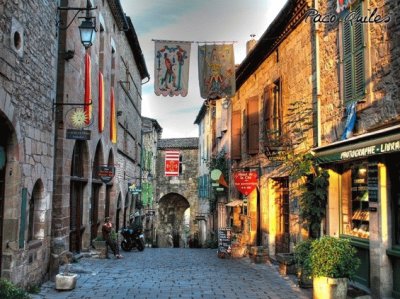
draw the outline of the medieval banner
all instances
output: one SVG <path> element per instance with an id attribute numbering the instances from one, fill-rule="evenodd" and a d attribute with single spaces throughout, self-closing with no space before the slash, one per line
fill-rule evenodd
<path id="1" fill-rule="evenodd" d="M 188 92 L 188 84 L 189 70 L 190 54 L 191 42 L 173 41 L 163 41 L 155 40 L 155 67 L 154 86 L 156 95 L 171 96 L 186 96 Z"/>
<path id="2" fill-rule="evenodd" d="M 235 92 L 235 74 L 234 53 L 233 44 L 221 45 L 206 45 L 208 44 L 198 47 L 198 58 L 199 80 L 201 97 L 205 99 L 211 99 L 234 96 Z"/>
<path id="3" fill-rule="evenodd" d="M 179 176 L 179 162 L 180 152 L 178 151 L 166 151 L 165 154 L 165 176 Z"/>

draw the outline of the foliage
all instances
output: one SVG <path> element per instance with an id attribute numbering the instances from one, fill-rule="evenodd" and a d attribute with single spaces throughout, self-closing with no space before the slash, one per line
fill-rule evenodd
<path id="1" fill-rule="evenodd" d="M 310 151 L 311 147 L 307 144 L 309 131 L 313 129 L 312 116 L 312 108 L 307 106 L 308 104 L 304 101 L 296 101 L 291 103 L 288 112 L 288 120 L 284 125 L 286 131 L 288 135 L 284 140 L 289 140 L 290 144 L 286 144 L 287 150 L 282 153 L 281 159 L 288 170 L 292 181 L 297 182 L 299 187 L 297 189 L 299 201 L 299 212 L 300 220 L 309 233 L 309 237 L 318 238 L 320 234 L 320 225 L 326 214 L 327 190 L 329 183 L 329 175 L 327 171 L 319 167 L 314 156 Z"/>
<path id="2" fill-rule="evenodd" d="M 1 278 L 0 279 L 0 298 L 5 299 L 27 299 L 31 298 L 28 293 L 24 290 L 14 285 L 9 281 L 5 279 Z"/>
<path id="3" fill-rule="evenodd" d="M 320 239 L 314 240 L 311 246 L 311 253 L 310 257 L 311 261 L 311 268 L 313 277 L 317 277 L 344 278 L 352 278 L 360 264 L 360 260 L 356 256 L 356 249 L 350 244 L 350 240 L 347 239 L 325 236 Z"/>
<path id="4" fill-rule="evenodd" d="M 33 294 L 39 294 L 41 289 L 40 286 L 40 285 L 35 284 L 30 286 L 29 286 L 28 290 L 27 288 L 28 293 Z"/>
<path id="5" fill-rule="evenodd" d="M 211 170 L 215 169 L 219 169 L 224 177 L 226 182 L 229 182 L 229 175 L 230 171 L 229 166 L 229 160 L 226 159 L 226 153 L 224 149 L 222 149 L 217 155 L 211 158 L 209 168 Z M 210 196 L 210 212 L 215 211 L 216 207 L 217 196 L 214 194 Z"/>
<path id="6" fill-rule="evenodd" d="M 311 239 L 307 239 L 307 240 L 302 241 L 297 244 L 294 249 L 294 258 L 297 269 L 303 273 L 306 277 L 311 276 L 312 273 L 311 268 L 311 261 L 310 257 L 312 240 Z"/>

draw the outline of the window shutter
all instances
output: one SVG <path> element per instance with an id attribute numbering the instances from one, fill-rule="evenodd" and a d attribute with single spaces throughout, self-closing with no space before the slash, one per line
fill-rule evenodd
<path id="1" fill-rule="evenodd" d="M 256 96 L 251 98 L 250 98 L 248 102 L 248 124 L 247 128 L 248 148 L 248 153 L 251 154 L 257 154 L 259 151 L 259 118 L 258 97 Z"/>
<path id="2" fill-rule="evenodd" d="M 273 136 L 272 130 L 273 131 L 274 129 L 274 119 L 273 98 L 273 84 L 267 86 L 264 91 L 264 122 L 265 146 L 271 145 L 268 143 Z"/>
<path id="3" fill-rule="evenodd" d="M 149 183 L 148 186 L 148 205 L 151 206 L 152 206 L 153 202 L 153 187 L 151 183 Z"/>
<path id="4" fill-rule="evenodd" d="M 364 62 L 364 48 L 363 27 L 363 23 L 359 22 L 353 22 L 354 34 L 354 40 L 353 44 L 354 50 L 354 93 L 355 98 L 358 99 L 363 97 L 365 93 L 365 85 Z M 361 2 L 355 9 L 356 15 L 362 15 L 362 7 Z"/>
<path id="5" fill-rule="evenodd" d="M 347 21 L 343 21 L 343 67 L 344 73 L 343 72 L 344 95 L 344 101 L 345 103 L 353 99 L 353 74 L 352 51 L 353 53 L 352 46 L 352 27 L 351 22 Z"/>
<path id="6" fill-rule="evenodd" d="M 238 110 L 232 112 L 232 118 L 231 129 L 232 127 L 231 138 L 232 145 L 231 152 L 231 158 L 234 159 L 241 159 L 241 112 L 242 111 Z"/>

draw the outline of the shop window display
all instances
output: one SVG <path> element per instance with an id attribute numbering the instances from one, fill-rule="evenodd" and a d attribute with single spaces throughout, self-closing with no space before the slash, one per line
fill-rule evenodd
<path id="1" fill-rule="evenodd" d="M 342 194 L 342 211 L 343 233 L 349 235 L 361 238 L 369 238 L 369 208 L 368 185 L 368 168 L 366 163 L 353 165 L 342 174 L 342 183 L 343 187 Z"/>

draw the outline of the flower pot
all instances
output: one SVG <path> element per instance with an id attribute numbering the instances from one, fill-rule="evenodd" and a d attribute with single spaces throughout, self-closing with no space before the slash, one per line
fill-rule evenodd
<path id="1" fill-rule="evenodd" d="M 347 299 L 347 292 L 348 278 L 340 278 L 318 277 L 313 277 L 313 299 Z"/>
<path id="2" fill-rule="evenodd" d="M 55 278 L 55 288 L 58 290 L 71 290 L 75 288 L 77 280 L 77 274 L 57 274 Z"/>

